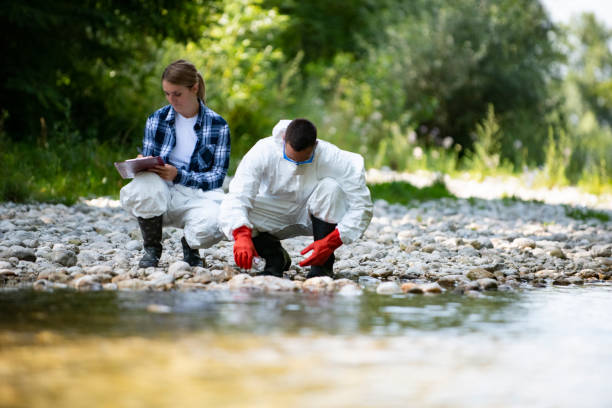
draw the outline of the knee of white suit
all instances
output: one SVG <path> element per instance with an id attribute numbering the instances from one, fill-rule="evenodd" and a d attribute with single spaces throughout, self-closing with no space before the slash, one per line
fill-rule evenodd
<path id="1" fill-rule="evenodd" d="M 190 247 L 194 249 L 204 248 L 208 248 L 221 241 L 225 237 L 219 228 L 219 227 L 217 222 L 208 222 L 197 225 L 191 225 L 185 226 L 184 231 L 185 238 Z"/>
<path id="2" fill-rule="evenodd" d="M 165 181 L 156 174 L 148 172 L 143 172 L 136 175 L 134 179 L 120 190 L 120 201 L 123 208 L 136 217 L 149 218 L 161 215 L 167 211 L 169 198 L 170 199 L 169 188 Z"/>
<path id="3" fill-rule="evenodd" d="M 338 183 L 333 179 L 329 178 L 325 178 L 320 181 L 308 200 L 308 211 L 315 217 L 329 223 L 337 224 L 342 218 L 346 212 L 346 198 L 345 194 Z"/>

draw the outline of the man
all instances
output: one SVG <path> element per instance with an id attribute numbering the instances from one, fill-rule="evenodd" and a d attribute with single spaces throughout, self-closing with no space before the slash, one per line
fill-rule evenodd
<path id="1" fill-rule="evenodd" d="M 228 238 L 234 237 L 234 256 L 236 264 L 241 268 L 250 269 L 254 257 L 260 256 L 267 261 L 263 273 L 281 277 L 291 264 L 290 258 L 281 245 L 280 240 L 296 236 L 313 235 L 314 242 L 301 251 L 302 255 L 312 252 L 299 266 L 311 266 L 307 277 L 324 276 L 333 276 L 334 252 L 340 245 L 351 243 L 362 236 L 372 217 L 372 204 L 369 191 L 365 183 L 364 161 L 360 155 L 342 150 L 330 143 L 317 139 L 317 128 L 307 119 L 296 119 L 292 121 L 282 120 L 273 128 L 273 136 L 261 140 L 244 156 L 229 187 L 229 193 L 222 202 L 219 215 L 220 228 Z"/>

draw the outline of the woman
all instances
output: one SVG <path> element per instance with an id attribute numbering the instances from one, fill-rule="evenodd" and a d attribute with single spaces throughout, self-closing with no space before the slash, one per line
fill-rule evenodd
<path id="1" fill-rule="evenodd" d="M 225 120 L 205 105 L 205 82 L 194 65 L 184 60 L 178 60 L 166 67 L 161 78 L 162 87 L 169 104 L 156 111 L 146 121 L 141 156 L 161 156 L 165 164 L 137 174 L 135 178 L 120 190 L 120 200 L 123 208 L 137 218 L 143 237 L 145 254 L 139 263 L 139 268 L 157 267 L 162 251 L 162 225 L 182 228 L 184 232 L 182 243 L 184 260 L 192 266 L 201 266 L 202 262 L 197 249 L 210 247 L 221 240 L 223 236 L 218 227 L 217 218 L 220 203 L 223 198 L 222 185 L 229 165 L 230 145 L 230 130 Z"/>

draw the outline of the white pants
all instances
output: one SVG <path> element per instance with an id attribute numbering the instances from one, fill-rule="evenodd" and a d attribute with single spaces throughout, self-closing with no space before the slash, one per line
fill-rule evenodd
<path id="1" fill-rule="evenodd" d="M 248 214 L 249 221 L 253 224 L 255 232 L 268 232 L 278 238 L 283 239 L 299 236 L 312 236 L 312 225 L 310 214 L 317 218 L 330 223 L 337 224 L 342 218 L 346 212 L 346 196 L 336 181 L 330 178 L 324 178 L 317 185 L 310 196 L 303 203 L 287 202 L 274 197 L 256 195 L 253 207 Z"/>
<path id="2" fill-rule="evenodd" d="M 204 191 L 177 184 L 169 184 L 153 172 L 141 172 L 136 175 L 132 181 L 120 190 L 120 201 L 123 208 L 135 217 L 149 218 L 163 215 L 163 226 L 171 226 L 183 229 L 185 238 L 190 247 L 194 249 L 207 248 L 217 243 L 224 237 L 218 226 L 217 218 L 220 204 L 224 196 L 222 188 L 209 191 Z"/>

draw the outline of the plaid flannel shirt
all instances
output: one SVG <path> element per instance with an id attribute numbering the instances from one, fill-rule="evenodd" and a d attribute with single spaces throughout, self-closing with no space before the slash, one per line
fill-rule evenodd
<path id="1" fill-rule="evenodd" d="M 229 127 L 223 118 L 200 102 L 200 108 L 194 129 L 197 137 L 196 145 L 187 169 L 179 168 L 174 183 L 180 184 L 194 188 L 199 188 L 205 191 L 214 189 L 222 186 L 229 165 L 230 147 L 230 134 Z M 147 120 L 144 133 L 142 156 L 161 156 L 165 163 L 169 163 L 169 155 L 176 144 L 175 111 L 169 104 L 153 113 Z"/>

